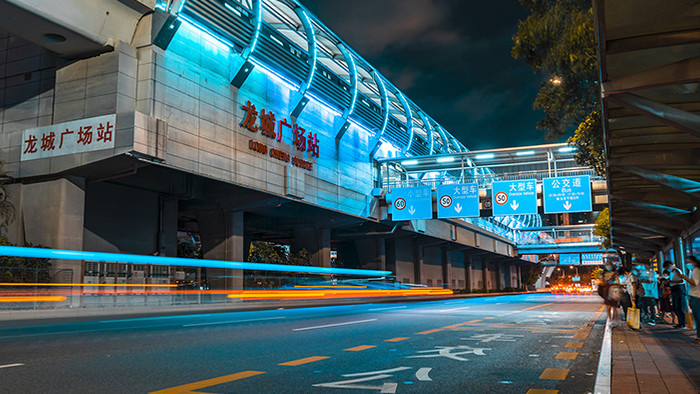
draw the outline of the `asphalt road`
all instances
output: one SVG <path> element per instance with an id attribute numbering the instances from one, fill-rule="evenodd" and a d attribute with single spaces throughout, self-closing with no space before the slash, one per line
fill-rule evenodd
<path id="1" fill-rule="evenodd" d="M 318 393 L 322 392 L 525 393 L 530 389 L 557 390 L 561 393 L 587 393 L 593 391 L 604 324 L 599 297 L 537 294 L 426 302 L 390 303 L 107 320 L 0 328 L 0 393 Z"/>

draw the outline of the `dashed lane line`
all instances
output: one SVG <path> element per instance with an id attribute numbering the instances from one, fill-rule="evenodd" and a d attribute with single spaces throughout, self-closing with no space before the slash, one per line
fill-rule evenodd
<path id="1" fill-rule="evenodd" d="M 12 364 L 0 365 L 0 369 L 3 368 L 7 368 L 23 366 L 26 364 L 20 363 L 14 363 Z"/>
<path id="2" fill-rule="evenodd" d="M 583 342 L 568 342 L 565 346 L 565 348 L 582 348 L 584 344 Z"/>
<path id="3" fill-rule="evenodd" d="M 329 356 L 311 356 L 313 357 L 301 358 L 303 359 L 294 360 L 283 363 L 279 363 L 278 365 L 285 366 L 296 366 L 310 363 L 330 358 Z"/>
<path id="4" fill-rule="evenodd" d="M 376 347 L 376 345 L 359 345 L 361 346 L 351 347 L 353 348 L 344 349 L 344 351 L 351 351 L 356 352 L 365 350 Z"/>
<path id="5" fill-rule="evenodd" d="M 362 320 L 346 322 L 330 324 L 317 326 L 306 327 L 293 329 L 293 331 L 300 331 L 325 328 L 334 327 L 347 325 L 364 323 L 369 322 L 376 321 L 379 319 L 369 319 L 365 320 Z"/>
<path id="6" fill-rule="evenodd" d="M 395 337 L 397 338 L 393 338 L 385 340 L 385 342 L 397 342 L 405 340 L 410 339 L 410 337 Z"/>
<path id="7" fill-rule="evenodd" d="M 546 380 L 565 380 L 567 376 L 570 371 L 569 369 L 546 368 L 542 374 L 540 375 L 539 379 Z"/>
<path id="8" fill-rule="evenodd" d="M 203 326 L 212 325 L 233 324 L 251 322 L 263 321 L 283 319 L 286 317 L 269 317 L 271 318 L 265 318 L 249 319 L 243 320 L 227 321 L 217 322 L 199 323 L 187 324 L 181 326 L 183 327 L 190 327 Z"/>
<path id="9" fill-rule="evenodd" d="M 200 381 L 170 388 L 152 392 L 149 394 L 178 394 L 197 393 L 193 391 L 196 390 L 211 386 L 227 383 L 238 380 L 262 374 L 266 373 L 262 371 L 244 371 L 237 373 Z"/>
<path id="10" fill-rule="evenodd" d="M 558 394 L 559 392 L 559 390 L 555 390 L 539 389 L 530 389 L 525 393 L 528 394 Z"/>

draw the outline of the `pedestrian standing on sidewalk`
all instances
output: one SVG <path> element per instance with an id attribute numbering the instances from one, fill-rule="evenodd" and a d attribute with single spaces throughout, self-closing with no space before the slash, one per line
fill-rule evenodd
<path id="1" fill-rule="evenodd" d="M 644 291 L 640 307 L 644 320 L 651 325 L 655 325 L 657 299 L 659 298 L 658 289 L 658 277 L 655 270 L 651 269 L 649 261 L 647 261 L 638 266 L 640 273 L 639 280 Z"/>
<path id="2" fill-rule="evenodd" d="M 685 281 L 682 277 L 682 273 L 675 266 L 674 262 L 664 262 L 664 268 L 670 270 L 670 277 L 669 279 L 671 287 L 671 295 L 673 310 L 678 322 L 673 328 L 685 328 L 686 323 L 684 309 L 683 307 L 686 301 L 685 298 Z"/>
<path id="3" fill-rule="evenodd" d="M 660 293 L 659 302 L 660 318 L 659 322 L 664 324 L 674 324 L 674 318 L 673 309 L 671 303 L 670 273 L 667 269 L 664 269 L 659 279 L 659 283 Z M 671 322 L 669 323 L 665 319 L 667 314 L 671 314 Z"/>
<path id="4" fill-rule="evenodd" d="M 620 306 L 620 294 L 621 294 L 618 275 L 612 262 L 605 262 L 604 271 L 600 274 L 599 295 L 603 298 L 606 309 L 606 315 L 611 326 L 614 327 L 618 325 L 619 320 L 618 309 Z"/>
<path id="5" fill-rule="evenodd" d="M 693 343 L 700 344 L 700 263 L 697 258 L 693 256 L 689 256 L 686 260 L 687 269 L 690 273 L 690 278 L 681 273 L 678 275 L 688 282 L 689 288 L 689 299 L 696 330 L 696 338 Z"/>
<path id="6" fill-rule="evenodd" d="M 624 314 L 623 321 L 626 321 L 628 314 L 628 308 L 635 306 L 637 279 L 633 274 L 623 267 L 620 267 L 618 270 L 619 282 L 622 287 L 623 292 L 620 301 L 620 305 L 622 306 Z"/>

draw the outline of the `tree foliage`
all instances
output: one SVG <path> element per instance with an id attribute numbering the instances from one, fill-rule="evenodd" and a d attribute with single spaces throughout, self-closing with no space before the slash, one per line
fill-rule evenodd
<path id="1" fill-rule="evenodd" d="M 7 283 L 47 283 L 51 282 L 51 264 L 49 259 L 41 258 L 6 256 L 0 256 L 0 282 Z M 0 235 L 0 246 L 18 246 L 8 241 L 6 237 Z M 24 247 L 45 247 L 40 245 L 33 245 L 29 243 L 25 243 Z"/>
<path id="2" fill-rule="evenodd" d="M 594 230 L 594 234 L 601 237 L 603 239 L 601 242 L 601 247 L 605 249 L 609 249 L 612 247 L 610 227 L 609 209 L 605 208 L 604 210 L 600 212 L 596 220 Z"/>
<path id="3" fill-rule="evenodd" d="M 541 85 L 533 107 L 544 111 L 544 118 L 537 123 L 537 127 L 546 132 L 546 138 L 552 140 L 573 134 L 567 141 L 577 148 L 576 160 L 578 164 L 593 167 L 599 175 L 605 174 L 605 165 L 599 82 L 599 72 L 596 49 L 596 40 L 593 11 L 590 0 L 520 0 L 521 4 L 529 9 L 531 13 L 525 20 L 519 22 L 518 30 L 513 37 L 512 57 L 521 58 L 537 72 L 544 73 L 548 77 Z"/>

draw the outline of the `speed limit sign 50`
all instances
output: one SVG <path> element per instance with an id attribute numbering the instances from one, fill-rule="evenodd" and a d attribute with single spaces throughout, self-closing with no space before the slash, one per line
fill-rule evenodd
<path id="1" fill-rule="evenodd" d="M 503 205 L 507 203 L 508 199 L 508 195 L 504 192 L 498 192 L 494 197 L 495 202 L 500 205 Z"/>

